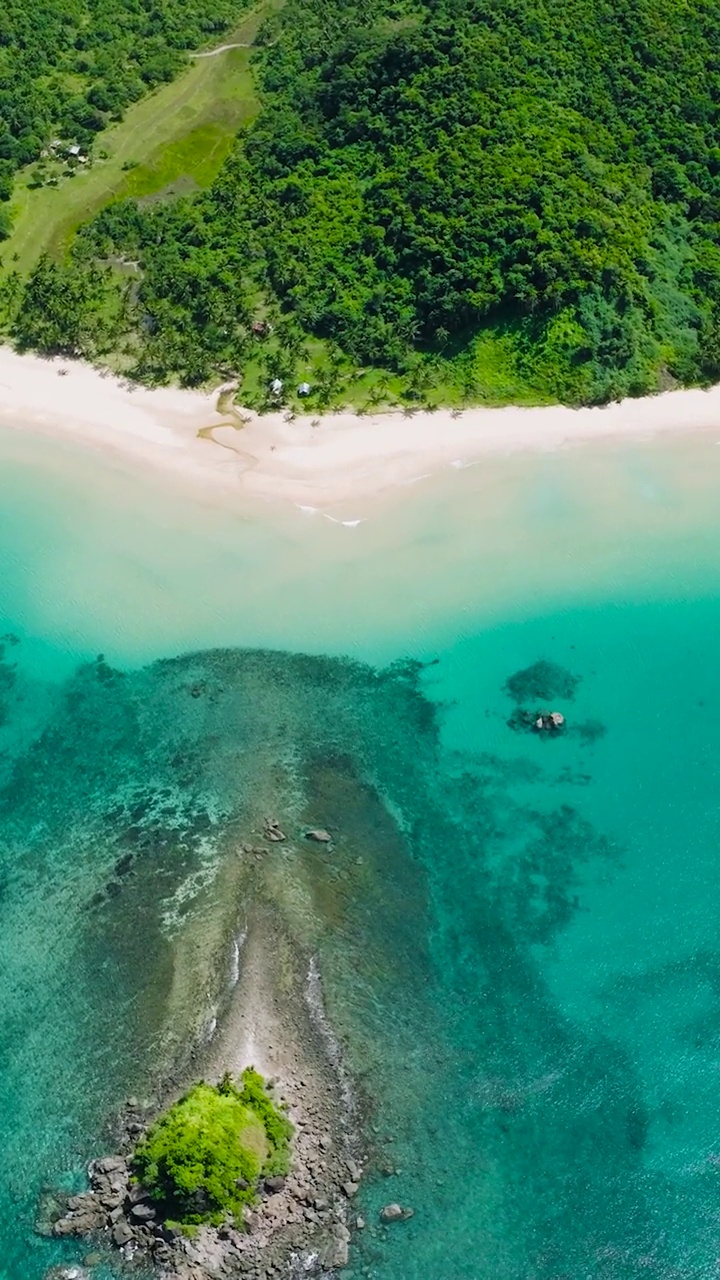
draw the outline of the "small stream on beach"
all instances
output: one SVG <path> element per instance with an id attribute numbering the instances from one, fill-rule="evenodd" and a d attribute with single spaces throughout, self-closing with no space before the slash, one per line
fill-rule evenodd
<path id="1" fill-rule="evenodd" d="M 500 457 L 340 514 L 363 522 L 346 528 L 316 512 L 206 498 L 175 480 L 142 476 L 97 454 L 0 431 L 0 784 L 0 1280 L 40 1280 L 51 1263 L 88 1254 L 33 1234 L 36 1200 L 47 1184 L 81 1185 L 84 1162 L 106 1144 L 105 1119 L 130 1092 L 146 1097 L 162 1086 L 164 1064 L 209 1017 L 214 953 L 243 926 L 237 842 L 267 812 L 289 807 L 334 833 L 334 844 L 274 850 L 267 871 L 287 920 L 318 956 L 328 1015 L 368 1110 L 369 1176 L 356 1201 L 364 1220 L 342 1280 L 608 1280 L 717 1278 L 720 1253 L 720 953 L 717 904 L 720 900 L 720 454 L 710 438 L 589 447 L 550 455 Z M 513 678 L 541 660 L 554 666 L 553 704 L 565 713 L 568 731 L 551 739 L 509 728 L 512 709 L 543 697 Z M 414 1208 L 412 1220 L 381 1228 L 378 1209 L 391 1200 Z M 227 975 L 235 977 L 243 951 L 226 951 Z"/>

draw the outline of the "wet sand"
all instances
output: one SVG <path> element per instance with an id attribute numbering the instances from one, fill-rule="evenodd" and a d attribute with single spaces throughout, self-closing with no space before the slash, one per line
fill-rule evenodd
<path id="1" fill-rule="evenodd" d="M 326 506 L 387 491 L 452 468 L 462 468 L 488 456 L 530 451 L 551 451 L 586 442 L 608 439 L 645 440 L 661 433 L 702 432 L 720 428 L 720 388 L 685 390 L 594 408 L 546 407 L 421 411 L 409 415 L 398 410 L 370 415 L 335 413 L 316 418 L 275 413 L 262 416 L 234 408 L 220 388 L 212 393 L 165 388 L 151 390 L 137 387 L 83 363 L 21 354 L 0 347 L 0 424 L 44 436 L 71 438 L 101 451 L 185 476 L 200 486 L 309 506 Z"/>

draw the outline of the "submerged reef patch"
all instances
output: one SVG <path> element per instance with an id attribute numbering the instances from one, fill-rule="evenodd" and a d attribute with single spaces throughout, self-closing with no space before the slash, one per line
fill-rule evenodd
<path id="1" fill-rule="evenodd" d="M 560 665 L 547 660 L 540 660 L 516 672 L 505 681 L 504 690 L 516 703 L 548 703 L 558 700 L 573 700 L 580 681 L 579 677 Z"/>
<path id="2" fill-rule="evenodd" d="M 406 662 L 382 671 L 353 660 L 252 650 L 215 650 L 169 659 L 115 677 L 104 662 L 83 665 L 60 688 L 15 759 L 0 800 L 0 835 L 6 884 L 0 906 L 0 938 L 6 997 L 0 1015 L 1 1103 L 14 1118 L 0 1140 L 0 1153 L 11 1181 L 27 1166 L 27 1135 L 44 1135 L 31 1156 L 38 1170 L 62 1169 L 68 1148 L 94 1155 L 103 1118 L 130 1092 L 159 1100 L 171 1076 L 187 1080 L 207 1035 L 220 1034 L 229 998 L 227 955 L 257 903 L 273 904 L 300 955 L 316 957 L 323 977 L 327 1016 L 371 1112 L 372 1169 L 360 1216 L 371 1214 L 380 1234 L 358 1235 L 360 1265 L 383 1274 L 386 1244 L 379 1211 L 390 1201 L 413 1207 L 414 1218 L 399 1230 L 419 1233 L 423 1274 L 457 1277 L 476 1272 L 479 1248 L 487 1274 L 551 1276 L 581 1268 L 606 1245 L 639 1255 L 652 1234 L 638 1185 L 642 1173 L 635 1129 L 628 1142 L 628 1117 L 642 1105 L 638 1081 L 617 1047 L 598 1034 L 567 1025 L 547 987 L 537 955 L 573 920 L 586 881 L 611 874 L 618 850 L 576 809 L 557 804 L 557 778 L 524 759 L 445 754 L 440 733 L 442 711 L 424 692 L 422 666 Z M 453 1233 L 452 1271 L 440 1249 L 458 1212 L 457 1168 L 463 1168 L 469 1212 Z M 560 1199 L 575 1236 L 555 1245 L 551 1226 Z M 548 686 L 546 666 L 515 690 Z M 27 991 L 32 991 L 39 1031 L 27 1027 Z M 633 1202 L 637 1211 L 619 1229 L 617 1205 Z M 29 1087 L 38 1078 L 55 1082 L 50 1096 Z M 440 1170 L 437 1132 L 452 1159 Z M 282 949 L 277 962 L 283 974 L 295 972 Z M 307 840 L 308 831 L 330 833 L 333 840 Z M 559 669 L 572 695 L 578 679 Z M 390 1160 L 381 1134 L 396 1138 Z"/>

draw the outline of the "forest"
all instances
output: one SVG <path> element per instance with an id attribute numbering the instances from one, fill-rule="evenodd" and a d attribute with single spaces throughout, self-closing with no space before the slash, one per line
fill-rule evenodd
<path id="1" fill-rule="evenodd" d="M 215 34 L 224 30 L 242 7 L 236 0 L 214 0 L 210 8 L 193 0 L 51 0 L 4 0 L 0 13 L 0 200 L 7 203 L 12 194 L 13 175 L 17 169 L 40 158 L 54 139 L 89 148 L 93 138 L 130 105 L 154 87 L 173 78 L 185 64 L 187 51 L 202 47 Z M 0 208 L 0 228 L 7 229 L 8 213 Z"/>
<path id="2" fill-rule="evenodd" d="M 9 273 L 0 298 L 5 327 L 20 345 L 100 356 L 116 348 L 140 380 L 201 383 L 218 376 L 238 376 L 250 402 L 278 375 L 289 383 L 307 372 L 318 408 L 344 394 L 359 369 L 375 404 L 389 387 L 409 403 L 514 399 L 593 403 L 720 377 L 720 26 L 709 0 L 338 0 L 289 0 L 263 26 L 253 58 L 262 109 L 244 130 L 211 188 L 167 201 L 111 203 L 80 230 L 65 260 L 41 259 L 27 281 Z M 53 127 L 85 138 L 155 79 L 174 74 L 182 49 L 208 38 L 209 25 L 193 8 L 125 0 L 44 0 L 48 31 L 42 40 L 13 7 L 0 18 L 0 152 L 7 167 L 26 161 Z M 137 262 L 141 277 L 132 285 L 108 263 Z M 228 24 L 231 5 L 215 5 L 213 23 Z M 24 92 L 8 70 L 13 65 L 26 69 Z M 269 343 L 258 342 L 256 330 L 270 316 Z M 121 60 L 107 56 L 115 38 L 128 51 Z"/>

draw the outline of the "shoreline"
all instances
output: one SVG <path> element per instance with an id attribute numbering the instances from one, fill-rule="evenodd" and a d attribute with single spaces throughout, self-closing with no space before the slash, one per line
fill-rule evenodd
<path id="1" fill-rule="evenodd" d="M 313 420 L 309 414 L 288 421 L 282 411 L 261 416 L 234 409 L 221 411 L 222 386 L 211 393 L 173 388 L 144 389 L 83 362 L 18 353 L 0 346 L 0 427 L 93 448 L 112 458 L 171 473 L 214 492 L 285 502 L 312 510 L 407 487 L 438 472 L 476 465 L 485 457 L 550 451 L 591 442 L 652 439 L 658 435 L 720 429 L 720 388 L 679 390 L 592 408 L 544 407 L 469 408 L 458 414 L 450 410 L 390 411 L 369 415 L 338 411 Z"/>

